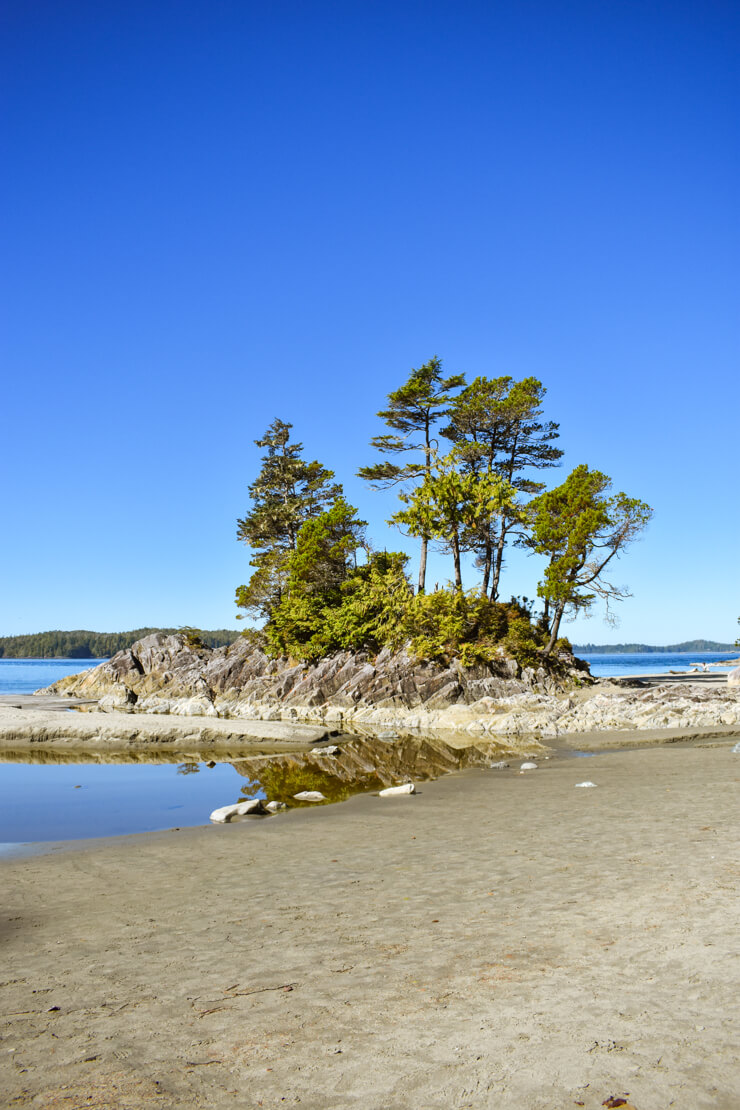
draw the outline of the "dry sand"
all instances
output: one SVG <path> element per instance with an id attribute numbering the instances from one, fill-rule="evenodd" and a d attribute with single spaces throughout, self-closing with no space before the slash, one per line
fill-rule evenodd
<path id="1" fill-rule="evenodd" d="M 108 1110 L 160 1107 L 244 1108 L 300 1105 L 302 1110 L 334 1108 L 552 1110 L 575 1106 L 596 1110 L 610 1097 L 622 1097 L 639 1110 L 736 1110 L 740 1106 L 738 921 L 740 757 L 724 744 L 666 747 L 554 760 L 527 774 L 473 770 L 424 785 L 418 797 L 354 799 L 344 804 L 231 826 L 175 831 L 106 841 L 3 863 L 1 1088 L 5 1106 Z M 573 788 L 588 778 L 598 789 Z"/>

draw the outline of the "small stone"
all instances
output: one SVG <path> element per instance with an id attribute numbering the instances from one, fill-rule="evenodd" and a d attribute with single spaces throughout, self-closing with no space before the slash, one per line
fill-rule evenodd
<path id="1" fill-rule="evenodd" d="M 575 788 L 591 788 L 596 787 L 596 783 L 589 781 L 586 781 L 575 784 Z"/>
<path id="2" fill-rule="evenodd" d="M 289 809 L 286 803 L 274 800 L 272 800 L 266 804 L 265 809 L 271 813 L 275 813 Z"/>
<path id="3" fill-rule="evenodd" d="M 740 742 L 737 742 L 731 749 L 731 753 L 736 754 L 740 754 Z"/>
<path id="4" fill-rule="evenodd" d="M 520 770 L 521 772 L 537 769 L 538 765 L 536 763 L 529 761 L 523 762 L 520 766 Z"/>
<path id="5" fill-rule="evenodd" d="M 505 761 L 499 761 L 490 764 L 489 769 L 497 770 L 501 770 L 508 769 L 510 765 Z"/>
<path id="6" fill-rule="evenodd" d="M 326 746 L 316 747 L 311 749 L 309 754 L 313 756 L 318 755 L 322 756 L 324 755 L 335 756 L 340 754 L 340 748 L 335 745 L 324 745 Z"/>
<path id="7" fill-rule="evenodd" d="M 386 788 L 380 791 L 379 792 L 379 796 L 384 797 L 388 796 L 407 795 L 416 794 L 416 789 L 414 783 L 407 783 L 402 785 Z"/>
<path id="8" fill-rule="evenodd" d="M 293 796 L 295 800 L 307 802 L 320 802 L 326 800 L 324 795 L 318 791 L 302 791 Z"/>

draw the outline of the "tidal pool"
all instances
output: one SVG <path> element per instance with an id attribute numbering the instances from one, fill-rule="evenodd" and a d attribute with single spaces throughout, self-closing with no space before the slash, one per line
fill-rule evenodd
<path id="1" fill-rule="evenodd" d="M 338 749 L 259 753 L 252 750 L 214 754 L 215 763 L 203 761 L 203 753 L 192 755 L 139 751 L 95 753 L 66 749 L 43 749 L 0 752 L 0 844 L 6 853 L 19 844 L 109 836 L 207 824 L 212 810 L 252 798 L 280 801 L 293 808 L 303 805 L 293 797 L 301 791 L 320 791 L 328 804 L 411 779 L 422 782 L 465 767 L 484 766 L 501 759 L 501 747 L 488 740 L 457 746 L 429 737 L 397 737 L 388 743 L 377 738 L 346 736 L 338 739 Z M 250 821 L 275 818 L 245 818 Z"/>
<path id="2" fill-rule="evenodd" d="M 243 791 L 249 784 L 230 763 L 218 763 L 214 766 L 196 762 L 171 763 L 111 762 L 17 762 L 0 762 L 0 843 L 4 845 L 23 843 L 109 836 L 208 823 L 210 812 L 216 807 L 263 794 Z"/>

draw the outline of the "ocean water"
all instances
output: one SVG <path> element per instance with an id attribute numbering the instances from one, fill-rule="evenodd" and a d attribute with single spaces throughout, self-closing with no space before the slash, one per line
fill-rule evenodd
<path id="1" fill-rule="evenodd" d="M 31 694 L 40 688 L 45 687 L 68 675 L 75 674 L 94 667 L 103 661 L 102 659 L 12 659 L 0 658 L 0 694 Z"/>
<path id="2" fill-rule="evenodd" d="M 623 654 L 593 654 L 581 653 L 580 657 L 589 663 L 591 672 L 594 676 L 605 677 L 624 675 L 636 675 L 677 671 L 683 673 L 691 671 L 693 665 L 709 664 L 740 656 L 740 649 L 728 652 L 670 653 L 666 652 Z M 709 673 L 726 673 L 731 669 L 729 665 L 724 667 L 714 666 L 708 667 Z"/>

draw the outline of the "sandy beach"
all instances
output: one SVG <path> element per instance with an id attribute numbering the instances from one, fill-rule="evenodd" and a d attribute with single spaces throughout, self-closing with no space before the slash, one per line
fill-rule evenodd
<path id="1" fill-rule="evenodd" d="M 740 1103 L 740 1065 L 737 1051 L 740 981 L 737 954 L 740 759 L 726 740 L 554 759 L 529 774 L 472 770 L 425 784 L 416 798 L 357 797 L 344 804 L 228 826 L 180 830 L 70 846 L 3 863 L 2 1089 L 4 1106 L 112 1110 L 158 1107 L 452 1108 L 488 1107 L 535 1110 L 580 1106 L 595 1110 L 611 1096 L 641 1110 L 734 1110 Z M 597 783 L 597 789 L 575 789 L 584 779 Z"/>

